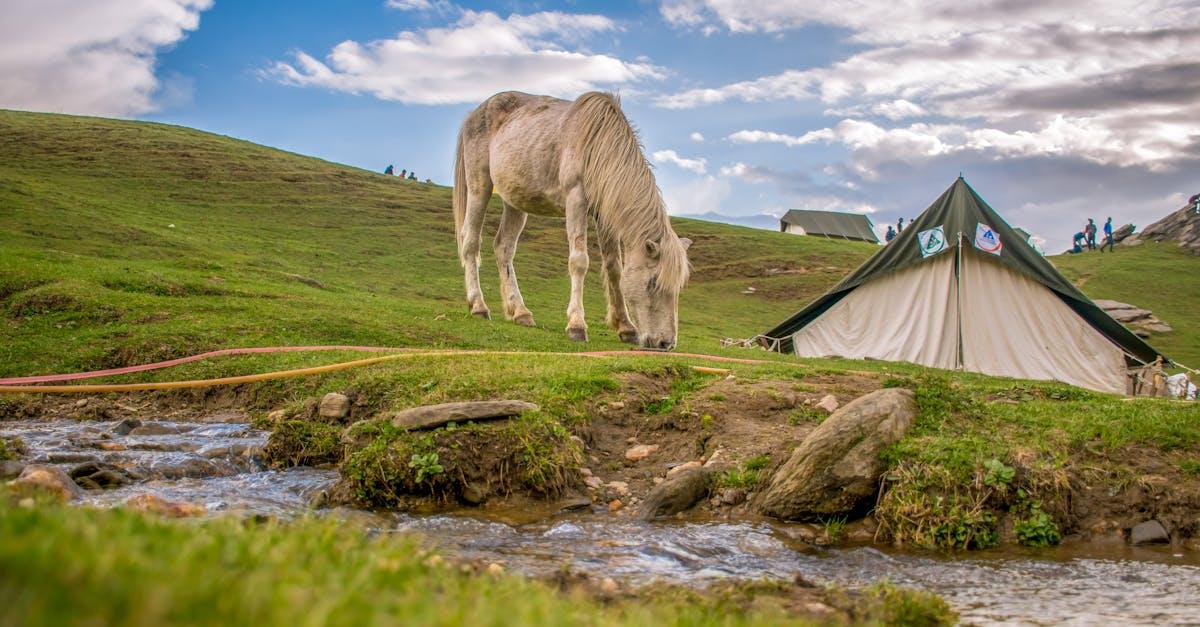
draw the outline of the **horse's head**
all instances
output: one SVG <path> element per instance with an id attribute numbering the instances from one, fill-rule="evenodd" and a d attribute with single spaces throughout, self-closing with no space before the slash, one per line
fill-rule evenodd
<path id="1" fill-rule="evenodd" d="M 669 231 L 658 241 L 646 241 L 640 246 L 630 246 L 624 252 L 620 287 L 627 311 L 638 331 L 638 344 L 644 348 L 669 350 L 675 347 L 677 338 L 677 310 L 679 293 L 687 279 L 689 270 L 686 252 L 692 240 L 678 237 Z"/>

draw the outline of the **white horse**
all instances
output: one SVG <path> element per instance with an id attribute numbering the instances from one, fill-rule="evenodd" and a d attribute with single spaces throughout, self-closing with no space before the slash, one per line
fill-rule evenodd
<path id="1" fill-rule="evenodd" d="M 506 91 L 492 96 L 467 116 L 459 133 L 456 155 L 453 206 L 459 255 L 465 271 L 466 296 L 472 314 L 490 318 L 479 284 L 481 231 L 487 205 L 495 188 L 505 205 L 494 244 L 506 319 L 532 327 L 534 318 L 523 302 L 513 264 L 518 240 L 529 214 L 565 217 L 569 249 L 568 269 L 572 281 L 566 332 L 572 340 L 587 341 L 582 292 L 588 264 L 587 240 L 588 216 L 593 217 L 603 258 L 608 306 L 606 322 L 618 332 L 621 340 L 648 348 L 671 349 L 676 344 L 678 296 L 690 273 L 686 250 L 692 241 L 674 234 L 653 175 L 636 134 L 611 94 L 590 92 L 573 101 Z"/>

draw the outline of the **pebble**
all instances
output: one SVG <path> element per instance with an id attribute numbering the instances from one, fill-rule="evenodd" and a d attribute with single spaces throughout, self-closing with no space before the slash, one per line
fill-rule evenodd
<path id="1" fill-rule="evenodd" d="M 616 594 L 619 590 L 619 586 L 616 581 L 609 577 L 605 577 L 600 584 L 600 591 L 606 594 Z"/>
<path id="2" fill-rule="evenodd" d="M 584 481 L 586 486 L 590 489 L 596 490 L 600 488 L 603 484 L 603 480 L 593 475 L 588 475 L 590 476 L 586 476 Z"/>
<path id="3" fill-rule="evenodd" d="M 627 482 L 617 481 L 613 481 L 606 484 L 606 487 L 621 496 L 629 495 L 629 488 Z"/>
<path id="4" fill-rule="evenodd" d="M 817 403 L 817 406 L 822 408 L 831 413 L 832 413 L 838 409 L 839 405 L 837 398 L 833 395 L 829 394 L 820 399 Z"/>
<path id="5" fill-rule="evenodd" d="M 589 468 L 585 467 L 581 467 L 579 470 L 580 474 L 585 477 L 593 477 L 593 472 Z"/>
<path id="6" fill-rule="evenodd" d="M 489 575 L 496 577 L 502 575 L 505 571 L 504 567 L 497 563 L 492 562 L 488 565 L 486 570 Z"/>
<path id="7" fill-rule="evenodd" d="M 608 407 L 615 410 L 620 410 L 625 408 L 625 403 L 622 401 L 617 401 L 609 404 Z"/>
<path id="8" fill-rule="evenodd" d="M 625 506 L 620 499 L 615 499 L 608 503 L 608 510 L 611 512 L 615 512 L 623 508 Z"/>
<path id="9" fill-rule="evenodd" d="M 1157 520 L 1148 520 L 1134 527 L 1130 533 L 1130 543 L 1136 545 L 1154 543 L 1165 543 L 1170 541 L 1169 534 L 1163 525 Z"/>
<path id="10" fill-rule="evenodd" d="M 641 444 L 632 447 L 625 452 L 625 458 L 630 461 L 640 461 L 647 458 L 659 449 L 659 445 L 651 445 Z"/>
<path id="11" fill-rule="evenodd" d="M 324 418 L 335 419 L 345 418 L 350 412 L 350 400 L 346 395 L 336 392 L 332 392 L 325 395 L 320 402 L 319 415 Z"/>
<path id="12" fill-rule="evenodd" d="M 87 406 L 89 401 L 87 400 L 89 399 L 83 398 L 85 399 L 80 399 L 75 402 L 75 407 L 79 408 L 83 408 Z"/>

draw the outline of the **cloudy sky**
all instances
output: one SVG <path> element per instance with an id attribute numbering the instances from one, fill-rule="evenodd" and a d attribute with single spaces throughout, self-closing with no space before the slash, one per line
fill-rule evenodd
<path id="1" fill-rule="evenodd" d="M 217 0 L 6 0 L 0 31 L 0 107 L 145 119 L 183 124 L 379 171 L 388 163 L 448 182 L 455 134 L 465 113 L 493 92 L 513 89 L 570 98 L 592 88 L 617 91 L 641 135 L 673 214 L 778 215 L 790 207 L 867 212 L 879 226 L 915 216 L 960 174 L 1014 225 L 1027 227 L 1059 251 L 1087 216 L 1146 225 L 1200 190 L 1200 0 L 924 0 L 807 0 L 760 2 L 745 0 L 646 0 L 626 2 L 453 2 L 449 0 L 376 0 L 289 3 Z"/>

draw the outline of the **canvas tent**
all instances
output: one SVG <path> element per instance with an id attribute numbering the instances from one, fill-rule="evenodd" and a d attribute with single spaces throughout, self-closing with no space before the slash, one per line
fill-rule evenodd
<path id="1" fill-rule="evenodd" d="M 911 362 L 936 367 L 1031 379 L 1056 380 L 1096 390 L 1121 393 L 1127 392 L 1127 367 L 1152 361 L 1161 354 L 1102 311 L 1027 243 L 961 177 L 896 238 L 828 292 L 760 338 L 767 347 L 804 356 L 835 356 Z"/>
<path id="2" fill-rule="evenodd" d="M 793 209 L 788 211 L 780 220 L 780 230 L 787 233 L 845 239 L 873 243 L 878 243 L 878 238 L 870 220 L 866 215 L 841 212 Z"/>

